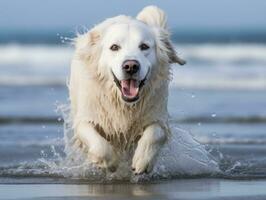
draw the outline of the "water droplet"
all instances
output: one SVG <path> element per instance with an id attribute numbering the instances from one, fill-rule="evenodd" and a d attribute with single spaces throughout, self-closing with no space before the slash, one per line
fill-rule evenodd
<path id="1" fill-rule="evenodd" d="M 41 127 L 44 129 L 47 127 L 44 125 Z"/>
<path id="2" fill-rule="evenodd" d="M 216 113 L 214 113 L 210 116 L 212 117 L 213 117 L 213 118 L 217 116 Z"/>
<path id="3" fill-rule="evenodd" d="M 201 126 L 201 122 L 200 123 L 199 121 L 198 126 Z"/>
<path id="4" fill-rule="evenodd" d="M 219 153 L 219 157 L 220 159 L 224 159 L 224 155 L 220 152 Z"/>
<path id="5" fill-rule="evenodd" d="M 46 151 L 42 150 L 41 149 L 40 154 L 42 157 L 45 157 L 45 152 Z"/>

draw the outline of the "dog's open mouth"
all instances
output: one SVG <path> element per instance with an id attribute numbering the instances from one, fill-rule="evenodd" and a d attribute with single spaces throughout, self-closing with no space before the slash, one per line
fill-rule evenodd
<path id="1" fill-rule="evenodd" d="M 133 102 L 137 100 L 139 97 L 139 81 L 132 79 L 128 79 L 126 80 L 121 80 L 120 82 L 122 97 L 125 101 L 129 102 Z"/>
<path id="2" fill-rule="evenodd" d="M 120 90 L 121 91 L 122 99 L 127 102 L 134 102 L 138 100 L 139 98 L 139 93 L 141 89 L 144 85 L 146 80 L 146 76 L 142 81 L 139 81 L 135 79 L 127 79 L 119 81 L 113 73 L 114 80 L 117 86 Z"/>

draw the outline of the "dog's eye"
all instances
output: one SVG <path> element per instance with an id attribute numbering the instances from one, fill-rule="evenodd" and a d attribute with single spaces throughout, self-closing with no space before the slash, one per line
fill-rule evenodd
<path id="1" fill-rule="evenodd" d="M 118 51 L 121 47 L 118 45 L 116 44 L 114 44 L 109 48 L 113 51 Z"/>
<path id="2" fill-rule="evenodd" d="M 147 44 L 143 43 L 138 47 L 143 51 L 146 50 L 150 48 Z"/>

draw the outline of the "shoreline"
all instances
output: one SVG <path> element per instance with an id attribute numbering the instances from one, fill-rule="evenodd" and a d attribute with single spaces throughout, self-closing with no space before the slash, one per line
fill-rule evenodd
<path id="1" fill-rule="evenodd" d="M 55 200 L 70 199 L 74 198 L 78 200 L 85 199 L 136 199 L 140 198 L 151 199 L 243 199 L 266 199 L 266 180 L 239 180 L 217 179 L 183 179 L 164 181 L 156 183 L 133 184 L 129 183 L 91 184 L 11 184 L 0 184 L 0 199 L 18 199 L 51 199 Z"/>

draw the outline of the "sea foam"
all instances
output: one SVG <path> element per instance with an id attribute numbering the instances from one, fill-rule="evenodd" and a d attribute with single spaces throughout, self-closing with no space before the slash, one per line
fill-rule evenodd
<path id="1" fill-rule="evenodd" d="M 183 44 L 181 45 L 176 45 L 176 51 L 181 52 L 180 56 L 186 60 L 187 64 L 183 67 L 173 65 L 173 79 L 170 87 L 205 89 L 237 89 L 266 90 L 266 56 L 266 45 L 254 44 Z M 71 59 L 74 48 L 62 45 L 29 45 L 8 44 L 0 46 L 0 85 L 61 85 L 65 85 L 67 75 L 69 74 Z"/>

